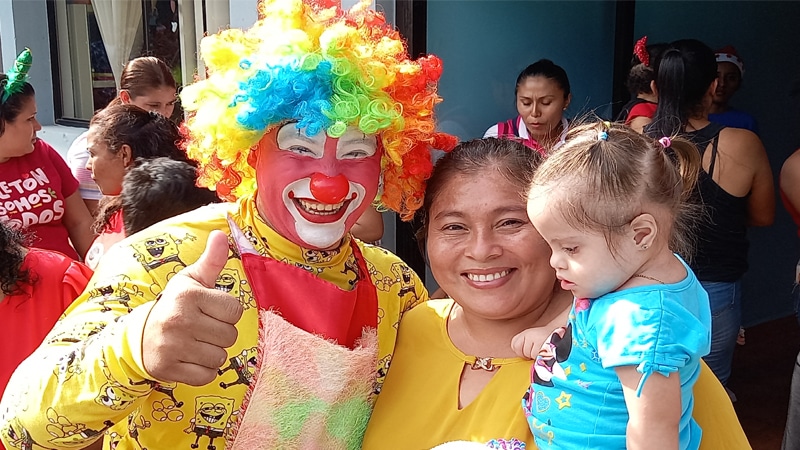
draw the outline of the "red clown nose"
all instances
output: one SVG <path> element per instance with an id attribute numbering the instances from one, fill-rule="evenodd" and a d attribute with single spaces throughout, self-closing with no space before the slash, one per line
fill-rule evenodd
<path id="1" fill-rule="evenodd" d="M 330 204 L 336 204 L 344 200 L 350 189 L 348 180 L 344 175 L 340 174 L 334 177 L 329 177 L 323 174 L 315 173 L 311 177 L 310 188 L 311 192 L 315 199 L 323 203 Z"/>

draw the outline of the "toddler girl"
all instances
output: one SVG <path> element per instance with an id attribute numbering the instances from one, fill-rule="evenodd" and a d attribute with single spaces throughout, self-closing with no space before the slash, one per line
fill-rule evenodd
<path id="1" fill-rule="evenodd" d="M 692 387 L 698 376 L 701 357 L 708 353 L 710 344 L 710 310 L 706 293 L 679 254 L 687 254 L 687 227 L 692 211 L 687 199 L 700 166 L 699 153 L 687 141 L 653 140 L 622 126 L 604 122 L 580 126 L 568 133 L 566 144 L 550 156 L 536 173 L 529 196 L 528 211 L 531 221 L 552 248 L 551 263 L 564 290 L 571 290 L 576 298 L 566 326 L 555 331 L 537 354 L 526 330 L 514 337 L 514 351 L 536 360 L 532 370 L 532 384 L 522 403 L 538 448 L 649 448 L 699 448 L 701 431 L 692 418 Z"/>

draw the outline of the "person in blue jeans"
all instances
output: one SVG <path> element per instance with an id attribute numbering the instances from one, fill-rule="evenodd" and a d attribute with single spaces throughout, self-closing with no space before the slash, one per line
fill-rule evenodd
<path id="1" fill-rule="evenodd" d="M 774 220 L 775 206 L 773 177 L 765 149 L 758 136 L 749 130 L 727 127 L 711 122 L 709 118 L 713 95 L 717 86 L 717 62 L 714 51 L 698 40 L 685 39 L 670 43 L 656 62 L 656 85 L 659 95 L 659 102 L 652 123 L 645 128 L 645 133 L 654 138 L 679 135 L 694 143 L 702 159 L 702 167 L 698 176 L 693 200 L 704 210 L 695 227 L 695 249 L 689 261 L 692 269 L 709 295 L 712 317 L 712 337 L 711 352 L 704 359 L 725 386 L 731 374 L 731 364 L 741 321 L 741 280 L 748 268 L 748 226 L 770 226 Z"/>

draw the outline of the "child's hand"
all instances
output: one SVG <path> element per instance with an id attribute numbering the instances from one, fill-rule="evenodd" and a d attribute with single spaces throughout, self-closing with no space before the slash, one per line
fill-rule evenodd
<path id="1" fill-rule="evenodd" d="M 535 340 L 535 333 L 533 329 L 526 329 L 512 338 L 512 344 L 511 342 L 512 349 L 518 356 L 534 360 L 538 353 Z"/>

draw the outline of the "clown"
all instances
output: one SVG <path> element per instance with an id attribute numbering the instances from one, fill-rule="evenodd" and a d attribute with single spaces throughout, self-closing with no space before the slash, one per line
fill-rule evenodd
<path id="1" fill-rule="evenodd" d="M 51 407 L 64 412 L 66 420 L 101 430 L 108 420 L 115 425 L 106 432 L 118 448 L 358 448 L 395 345 L 397 324 L 404 312 L 428 297 L 418 277 L 398 257 L 352 238 L 349 231 L 366 208 L 378 203 L 409 219 L 422 202 L 424 184 L 432 169 L 430 149 L 452 149 L 456 138 L 435 132 L 433 108 L 440 100 L 435 91 L 442 65 L 434 56 L 411 61 L 398 34 L 363 1 L 346 12 L 333 3 L 271 0 L 259 4 L 259 21 L 248 31 L 230 29 L 205 38 L 200 45 L 209 77 L 183 89 L 181 102 L 190 113 L 185 125 L 187 154 L 199 162 L 200 183 L 213 189 L 229 203 L 208 206 L 168 220 L 123 241 L 100 264 L 92 281 L 58 325 L 53 337 L 19 368 L 8 387 L 20 393 L 1 405 L 0 434 L 8 436 L 9 422 L 24 427 L 35 442 L 48 441 L 47 419 L 38 413 Z M 181 264 L 156 264 L 141 255 L 148 241 L 167 235 Z M 100 287 L 131 293 L 127 308 L 103 308 L 90 294 Z M 244 353 L 248 358 L 246 382 L 232 383 L 225 366 Z M 126 402 L 110 406 L 93 400 L 107 385 L 124 394 Z M 84 370 L 69 377 L 58 377 L 57 365 L 72 354 Z M 166 389 L 182 400 L 163 415 L 162 394 L 154 386 Z M 225 399 L 223 413 L 193 406 L 212 398 Z M 146 418 L 149 425 L 131 434 L 127 423 L 132 414 Z M 213 442 L 201 438 L 200 420 L 216 424 Z M 100 330 L 88 339 L 76 333 L 89 325 Z M 218 280 L 237 280 L 237 292 Z"/>

